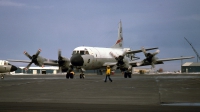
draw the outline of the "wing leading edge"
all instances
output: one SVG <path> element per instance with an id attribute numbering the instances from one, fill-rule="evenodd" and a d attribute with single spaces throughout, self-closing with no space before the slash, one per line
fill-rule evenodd
<path id="1" fill-rule="evenodd" d="M 192 56 L 188 57 L 184 57 L 172 58 L 156 59 L 155 65 L 156 64 L 164 64 L 164 61 L 172 61 L 177 60 L 190 59 L 195 58 Z M 133 67 L 137 67 L 137 63 L 141 61 L 132 61 L 128 63 Z M 151 65 L 151 63 L 146 62 L 141 65 L 139 66 L 144 66 Z"/>
<path id="2" fill-rule="evenodd" d="M 127 54 L 133 54 L 131 53 L 135 54 L 133 53 L 139 53 L 143 51 L 141 49 L 139 50 L 127 51 Z M 147 51 L 157 49 L 159 48 L 157 47 L 153 48 L 144 49 Z"/>

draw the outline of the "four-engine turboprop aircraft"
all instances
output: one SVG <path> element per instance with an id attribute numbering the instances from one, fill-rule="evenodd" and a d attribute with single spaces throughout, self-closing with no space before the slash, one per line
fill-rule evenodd
<path id="1" fill-rule="evenodd" d="M 129 48 L 123 48 L 123 40 L 122 29 L 122 25 L 121 20 L 119 24 L 118 35 L 118 39 L 113 47 L 110 48 L 94 47 L 81 46 L 74 49 L 70 61 L 73 66 L 73 67 L 83 70 L 81 71 L 92 69 L 105 69 L 106 66 L 110 66 L 112 69 L 113 70 L 119 69 L 124 72 L 124 77 L 131 76 L 130 72 L 128 72 L 129 69 L 130 71 L 132 67 L 143 66 L 148 65 L 152 65 L 154 68 L 154 64 L 163 64 L 163 61 L 169 61 L 176 60 L 189 59 L 194 57 L 188 57 L 172 58 L 162 59 L 158 59 L 154 57 L 159 51 L 159 50 L 154 53 L 155 54 L 147 53 L 146 54 L 146 50 L 150 50 L 157 49 L 157 48 L 144 49 L 131 51 L 131 49 Z M 138 59 L 139 58 L 135 57 L 135 53 L 139 53 L 140 52 L 144 52 L 146 59 L 141 62 L 139 61 L 134 61 Z"/>
<path id="2" fill-rule="evenodd" d="M 157 48 L 152 48 L 146 49 L 142 48 L 141 50 L 133 50 L 133 51 L 129 48 L 123 48 L 123 47 L 122 24 L 120 20 L 118 31 L 118 39 L 114 45 L 114 46 L 110 48 L 98 47 L 93 47 L 81 46 L 74 49 L 71 57 L 70 60 L 62 56 L 61 55 L 61 51 L 58 52 L 58 61 L 54 60 L 50 60 L 44 59 L 38 56 L 39 55 L 38 51 L 34 57 L 34 55 L 31 57 L 27 55 L 32 61 L 30 62 L 31 61 L 27 62 L 30 64 L 25 68 L 27 68 L 33 63 L 40 66 L 43 65 L 48 65 L 59 66 L 61 70 L 65 69 L 66 71 L 70 71 L 74 68 L 79 69 L 82 71 L 89 70 L 99 70 L 99 73 L 107 67 L 105 66 L 110 66 L 113 70 L 120 69 L 123 73 L 124 71 L 124 77 L 128 77 L 127 76 L 131 77 L 131 73 L 127 71 L 129 71 L 133 67 L 149 65 L 152 65 L 154 68 L 154 64 L 163 64 L 163 61 L 180 60 L 194 58 L 192 57 L 186 57 L 174 58 L 162 59 L 158 59 L 154 57 L 158 52 L 158 50 L 155 54 L 147 53 L 145 52 L 149 50 L 159 49 L 156 47 Z M 140 52 L 144 52 L 146 59 L 142 61 L 134 61 L 138 59 L 138 57 L 135 57 L 135 53 L 139 53 Z M 21 62 L 26 62 L 28 61 L 16 60 L 10 60 L 8 61 Z"/>
<path id="3" fill-rule="evenodd" d="M 1 79 L 3 79 L 5 74 L 9 72 L 12 72 L 17 70 L 17 67 L 13 65 L 11 65 L 8 61 L 4 60 L 0 60 L 0 69 Z"/>

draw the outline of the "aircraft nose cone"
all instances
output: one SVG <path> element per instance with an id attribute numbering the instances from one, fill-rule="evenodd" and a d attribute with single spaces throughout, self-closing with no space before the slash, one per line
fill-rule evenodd
<path id="1" fill-rule="evenodd" d="M 11 71 L 16 71 L 17 69 L 17 67 L 13 65 L 11 66 L 11 70 L 9 71 L 13 72 Z"/>
<path id="2" fill-rule="evenodd" d="M 83 60 L 82 56 L 78 54 L 74 54 L 74 56 L 73 54 L 70 60 L 72 65 L 75 66 L 83 66 L 84 61 Z"/>

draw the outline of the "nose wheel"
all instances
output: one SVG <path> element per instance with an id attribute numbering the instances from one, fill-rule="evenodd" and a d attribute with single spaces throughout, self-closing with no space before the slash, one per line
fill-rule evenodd
<path id="1" fill-rule="evenodd" d="M 80 79 L 84 79 L 85 77 L 85 75 L 84 74 L 80 74 Z"/>

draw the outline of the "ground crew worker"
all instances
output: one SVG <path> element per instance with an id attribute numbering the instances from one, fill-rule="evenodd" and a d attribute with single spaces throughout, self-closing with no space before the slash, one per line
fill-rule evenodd
<path id="1" fill-rule="evenodd" d="M 108 77 L 109 79 L 112 83 L 112 79 L 110 77 L 111 71 L 110 66 L 107 66 L 106 71 L 106 77 L 104 82 L 108 81 L 107 80 Z"/>

